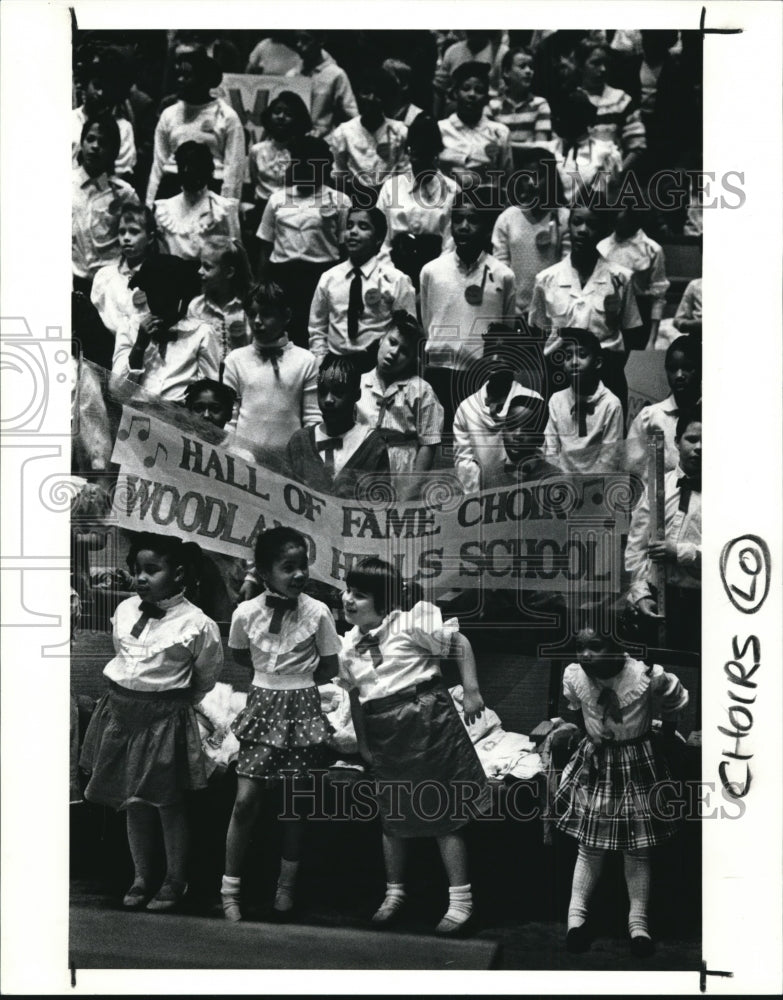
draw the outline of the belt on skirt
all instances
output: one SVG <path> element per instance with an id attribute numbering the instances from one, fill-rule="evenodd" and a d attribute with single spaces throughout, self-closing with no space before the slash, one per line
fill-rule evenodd
<path id="1" fill-rule="evenodd" d="M 158 690 L 140 690 L 130 689 L 121 685 L 114 681 L 109 679 L 108 682 L 109 690 L 127 697 L 131 699 L 143 701 L 148 700 L 189 701 L 191 696 L 191 692 L 190 688 L 182 688 Z"/>
<path id="2" fill-rule="evenodd" d="M 591 741 L 597 750 L 611 747 L 621 747 L 641 744 L 649 740 L 652 736 L 652 731 L 650 729 L 645 733 L 636 737 L 623 740 L 603 740 L 599 743 L 595 743 L 591 738 Z"/>
<path id="3" fill-rule="evenodd" d="M 377 714 L 395 706 L 413 700 L 421 693 L 443 686 L 442 677 L 437 676 L 404 689 L 391 695 L 376 699 L 368 700 L 362 704 L 362 710 L 367 714 Z"/>

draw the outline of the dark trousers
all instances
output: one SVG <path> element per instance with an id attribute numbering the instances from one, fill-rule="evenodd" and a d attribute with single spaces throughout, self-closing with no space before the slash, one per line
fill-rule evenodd
<path id="1" fill-rule="evenodd" d="M 324 272 L 339 262 L 333 261 L 322 263 L 314 263 L 303 261 L 293 261 L 284 263 L 269 263 L 269 276 L 283 291 L 292 315 L 288 330 L 288 334 L 291 341 L 301 347 L 307 348 L 309 344 L 309 317 L 311 304 L 318 281 Z"/>

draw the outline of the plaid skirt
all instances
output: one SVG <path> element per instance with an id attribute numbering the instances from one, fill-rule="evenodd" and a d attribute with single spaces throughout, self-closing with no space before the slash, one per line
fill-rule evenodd
<path id="1" fill-rule="evenodd" d="M 447 689 L 439 679 L 421 684 L 414 691 L 367 702 L 363 706 L 367 744 L 372 757 L 376 799 L 384 832 L 391 837 L 439 837 L 457 830 L 491 805 L 491 793 L 484 770 Z"/>
<path id="2" fill-rule="evenodd" d="M 86 732 L 79 763 L 91 776 L 83 794 L 87 800 L 122 809 L 133 803 L 142 803 L 160 808 L 179 802 L 185 792 L 206 787 L 207 779 L 200 734 L 188 689 L 154 692 L 131 691 L 110 681 L 109 691 L 98 702 Z"/>
<path id="3" fill-rule="evenodd" d="M 553 800 L 553 810 L 556 827 L 588 847 L 621 850 L 644 848 L 659 843 L 675 833 L 678 827 L 675 808 L 676 794 L 670 784 L 671 776 L 665 760 L 655 753 L 652 737 L 648 734 L 637 739 L 595 746 L 589 738 L 584 738 L 564 770 Z"/>
<path id="4" fill-rule="evenodd" d="M 237 765 L 237 775 L 269 781 L 286 777 L 307 775 L 311 770 L 325 767 L 328 760 L 328 749 L 326 742 L 331 732 L 331 727 L 322 712 L 319 689 L 314 685 L 306 689 L 284 690 L 273 690 L 252 686 L 245 708 L 236 717 L 231 727 L 240 744 Z"/>

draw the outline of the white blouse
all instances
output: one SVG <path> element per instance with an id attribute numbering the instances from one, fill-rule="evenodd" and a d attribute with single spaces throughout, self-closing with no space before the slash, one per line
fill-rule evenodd
<path id="1" fill-rule="evenodd" d="M 356 626 L 343 637 L 338 683 L 348 689 L 357 689 L 360 703 L 394 694 L 439 675 L 439 662 L 442 657 L 448 656 L 454 636 L 459 630 L 457 619 L 449 619 L 444 624 L 439 607 L 423 600 L 407 612 L 396 610 L 387 615 L 378 627 L 363 634 Z M 378 639 L 378 647 L 382 660 L 376 664 L 370 649 L 356 650 L 364 638 Z"/>
<path id="2" fill-rule="evenodd" d="M 213 688 L 223 666 L 223 651 L 218 626 L 203 611 L 180 594 L 156 604 L 166 613 L 159 619 L 149 618 L 137 639 L 130 633 L 141 617 L 141 600 L 137 595 L 127 599 L 117 606 L 112 622 L 113 628 L 112 637 L 116 655 L 104 668 L 104 675 L 122 687 L 137 691 L 164 691 L 189 688 L 194 705 Z"/>
<path id="3" fill-rule="evenodd" d="M 624 666 L 616 676 L 603 680 L 591 679 L 578 663 L 572 663 L 566 668 L 563 678 L 563 692 L 571 711 L 582 710 L 588 737 L 597 742 L 634 739 L 649 732 L 653 718 L 660 717 L 673 722 L 688 704 L 689 695 L 677 677 L 655 664 L 649 673 L 647 665 L 625 654 Z M 603 703 L 599 702 L 603 688 L 609 688 L 616 696 L 622 716 L 621 723 L 612 719 Z"/>
<path id="4" fill-rule="evenodd" d="M 240 603 L 233 615 L 229 635 L 229 647 L 238 650 L 249 650 L 254 668 L 253 685 L 260 688 L 286 690 L 309 688 L 314 684 L 313 676 L 321 657 L 337 654 L 340 650 L 340 642 L 331 613 L 326 605 L 306 594 L 300 595 L 295 609 L 284 612 L 279 634 L 270 633 L 269 629 L 274 612 L 266 603 L 267 591 L 251 600 Z"/>
<path id="5" fill-rule="evenodd" d="M 203 241 L 207 237 L 219 236 L 229 239 L 240 239 L 240 230 L 238 210 L 239 204 L 236 199 L 223 197 L 206 189 L 194 204 L 187 201 L 184 194 L 154 202 L 154 212 L 160 235 L 166 250 L 171 255 L 194 260 L 200 257 Z"/>

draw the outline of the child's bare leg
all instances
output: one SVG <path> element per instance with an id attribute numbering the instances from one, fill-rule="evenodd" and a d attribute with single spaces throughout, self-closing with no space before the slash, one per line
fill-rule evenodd
<path id="1" fill-rule="evenodd" d="M 135 803 L 127 806 L 126 819 L 128 841 L 134 868 L 134 882 L 124 901 L 125 905 L 129 907 L 141 906 L 145 902 L 152 876 L 152 863 L 153 847 L 158 821 L 155 808 L 141 803 Z"/>
<path id="2" fill-rule="evenodd" d="M 237 792 L 227 834 L 225 869 L 227 876 L 240 877 L 253 826 L 257 818 L 261 803 L 263 792 L 262 784 L 258 781 L 247 777 L 239 776 L 237 780 Z"/>
<path id="3" fill-rule="evenodd" d="M 464 839 L 460 833 L 454 832 L 438 838 L 437 841 L 450 886 L 462 886 L 468 882 L 467 852 Z"/>
<path id="4" fill-rule="evenodd" d="M 263 788 L 260 782 L 240 775 L 237 780 L 237 792 L 227 834 L 225 868 L 221 886 L 221 897 L 225 917 L 234 923 L 242 919 L 239 905 L 241 882 L 240 874 L 242 870 L 253 827 L 258 815 L 263 793 Z"/>
<path id="5" fill-rule="evenodd" d="M 473 911 L 472 891 L 468 876 L 467 852 L 465 842 L 460 832 L 455 832 L 436 838 L 449 883 L 449 908 L 436 928 L 437 933 L 452 934 L 456 933 L 466 924 Z"/>
<path id="6" fill-rule="evenodd" d="M 373 923 L 378 924 L 390 923 L 396 916 L 404 904 L 406 897 L 404 886 L 404 872 L 407 855 L 407 846 L 404 839 L 392 837 L 383 831 L 382 837 L 384 862 L 387 882 L 385 896 L 381 905 L 372 918 Z"/>
<path id="7" fill-rule="evenodd" d="M 599 879 L 605 853 L 603 849 L 586 847 L 580 843 L 572 883 L 572 890 L 568 913 L 568 925 L 567 946 L 569 950 L 577 952 L 587 950 L 588 941 L 583 930 L 587 916 L 589 899 Z"/>
<path id="8" fill-rule="evenodd" d="M 652 953 L 652 943 L 647 924 L 647 913 L 649 897 L 651 868 L 649 849 L 628 850 L 623 853 L 624 871 L 630 902 L 628 925 L 633 954 L 643 957 Z"/>

